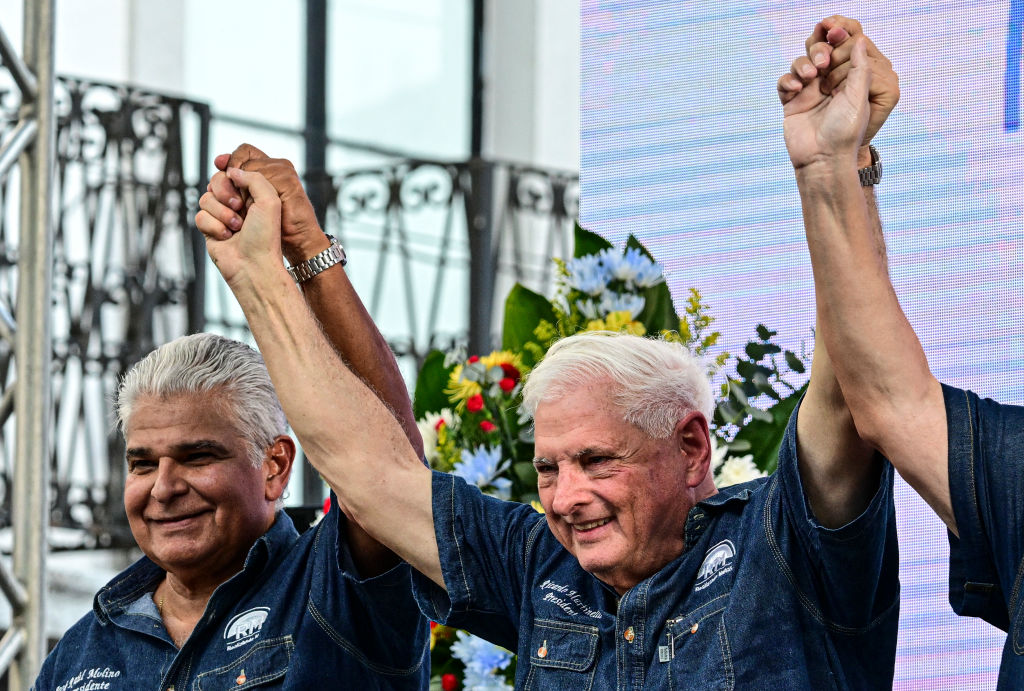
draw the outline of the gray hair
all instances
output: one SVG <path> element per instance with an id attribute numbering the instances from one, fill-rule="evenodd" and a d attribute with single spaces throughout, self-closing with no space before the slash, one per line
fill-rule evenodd
<path id="1" fill-rule="evenodd" d="M 611 380 L 612 386 L 609 395 L 616 406 L 623 412 L 623 420 L 638 427 L 653 439 L 668 438 L 681 418 L 694 411 L 700 411 L 710 421 L 713 410 L 711 387 L 703 364 L 681 343 L 605 331 L 581 332 L 556 342 L 539 365 L 530 372 L 523 390 L 523 411 L 532 417 L 541 402 L 556 400 L 577 389 L 604 380 Z"/>
<path id="2" fill-rule="evenodd" d="M 123 378 L 116 394 L 114 406 L 119 428 L 124 432 L 138 398 L 146 396 L 161 398 L 182 394 L 195 394 L 216 391 L 223 393 L 238 433 L 245 441 L 250 462 L 256 467 L 260 466 L 266 450 L 276 437 L 287 433 L 287 422 L 261 354 L 246 344 L 211 333 L 201 333 L 181 337 L 157 348 L 132 367 Z"/>

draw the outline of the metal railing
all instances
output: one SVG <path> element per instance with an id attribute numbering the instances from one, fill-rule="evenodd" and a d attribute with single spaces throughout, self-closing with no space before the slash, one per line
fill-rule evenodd
<path id="1" fill-rule="evenodd" d="M 467 344 L 475 353 L 497 346 L 504 297 L 516 281 L 540 292 L 550 292 L 554 279 L 553 256 L 565 256 L 572 250 L 572 234 L 578 207 L 578 176 L 574 173 L 548 170 L 512 162 L 480 160 L 453 162 L 406 159 L 332 175 L 325 229 L 344 244 L 349 260 L 346 270 L 370 313 L 398 357 L 409 383 L 429 350 Z M 210 278 L 207 325 L 240 337 L 246 333 L 245 321 L 224 283 Z"/>
<path id="2" fill-rule="evenodd" d="M 40 524 L 54 526 L 49 542 L 58 549 L 132 544 L 122 506 L 123 442 L 113 428 L 109 402 L 120 375 L 154 346 L 203 327 L 205 247 L 192 226 L 199 193 L 207 178 L 209 111 L 204 104 L 125 86 L 62 77 L 56 82 L 53 109 L 56 128 L 53 174 L 41 192 L 18 192 L 12 175 L 0 179 L 3 215 L 0 224 L 0 306 L 22 302 L 21 279 L 45 274 L 48 293 L 40 302 L 34 333 L 47 333 L 48 346 L 33 346 L 51 359 L 38 386 L 53 401 L 42 404 L 52 419 L 45 427 L 51 432 L 31 437 L 52 476 Z M 41 268 L 26 270 L 28 239 L 9 221 L 14 203 L 30 198 L 49 199 L 54 231 Z M 15 489 L 19 476 L 9 421 L 0 420 L 0 492 L 0 527 L 9 526 L 21 492 Z M 0 132 L 17 132 L 15 93 L 0 99 Z M 11 360 L 20 348 L 0 350 L 0 370 L 6 393 L 14 382 Z"/>

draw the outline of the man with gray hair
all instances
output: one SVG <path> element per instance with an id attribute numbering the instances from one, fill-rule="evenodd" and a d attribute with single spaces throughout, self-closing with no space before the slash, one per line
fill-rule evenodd
<path id="1" fill-rule="evenodd" d="M 263 176 L 266 166 L 226 167 L 203 197 L 196 225 L 206 234 L 208 251 L 245 312 L 294 429 L 350 517 L 412 565 L 421 609 L 431 618 L 463 628 L 517 652 L 516 688 L 616 689 L 729 688 L 888 688 L 893 678 L 899 591 L 891 467 L 858 437 L 824 348 L 817 349 L 808 391 L 787 429 L 776 474 L 719 491 L 711 476 L 710 385 L 700 364 L 679 344 L 620 334 L 581 334 L 556 343 L 527 379 L 523 407 L 535 417 L 535 464 L 543 516 L 527 506 L 490 497 L 453 475 L 430 472 L 389 413 L 323 337 L 316 321 L 293 291 L 278 250 L 282 214 L 293 201 L 279 195 Z M 825 60 L 858 30 L 840 17 L 826 33 L 819 24 L 807 45 L 809 54 Z M 224 188 L 237 188 L 251 197 L 244 221 L 233 212 Z M 885 60 L 875 60 L 883 89 L 891 69 Z"/>
<path id="2" fill-rule="evenodd" d="M 156 349 L 129 371 L 119 386 L 114 409 L 126 443 L 127 475 L 123 499 L 133 536 L 145 555 L 97 593 L 92 611 L 67 632 L 43 665 L 35 689 L 100 689 L 312 688 L 423 689 L 429 674 L 429 630 L 413 599 L 409 568 L 336 509 L 301 536 L 280 507 L 297 452 L 262 356 L 247 345 L 212 334 L 185 336 Z M 407 395 L 393 357 L 346 280 L 338 265 L 305 286 L 312 309 L 335 320 L 346 312 L 346 330 L 332 332 L 332 345 L 380 394 L 372 397 L 397 428 L 394 409 L 408 429 L 415 430 Z M 285 176 L 278 184 L 298 185 L 297 178 Z M 418 437 L 405 437 L 405 445 L 422 443 Z M 288 288 L 301 301 L 294 284 Z"/>

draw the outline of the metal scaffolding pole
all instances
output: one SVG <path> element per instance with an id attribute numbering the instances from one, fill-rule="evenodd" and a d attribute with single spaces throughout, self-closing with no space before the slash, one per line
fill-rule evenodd
<path id="1" fill-rule="evenodd" d="M 16 78 L 22 97 L 19 133 L 9 144 L 23 149 L 19 158 L 21 182 L 17 299 L 14 335 L 15 374 L 14 405 L 16 442 L 13 475 L 12 523 L 14 528 L 13 579 L 6 572 L 0 580 L 13 608 L 12 627 L 0 644 L 0 665 L 9 661 L 9 689 L 26 689 L 34 680 L 46 653 L 45 615 L 49 461 L 51 441 L 51 334 L 52 246 L 53 242 L 51 194 L 55 148 L 54 93 L 53 0 L 24 0 L 23 62 L 15 56 L 6 37 L 0 42 L 4 63 Z M 11 158 L 0 152 L 0 160 Z"/>

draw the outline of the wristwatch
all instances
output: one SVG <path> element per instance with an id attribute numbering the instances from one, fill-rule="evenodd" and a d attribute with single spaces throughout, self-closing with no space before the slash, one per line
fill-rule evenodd
<path id="1" fill-rule="evenodd" d="M 858 170 L 861 186 L 873 186 L 880 182 L 882 174 L 882 167 L 879 154 L 877 150 L 873 145 L 869 145 L 869 150 L 871 157 L 871 165 Z"/>
<path id="2" fill-rule="evenodd" d="M 330 242 L 330 246 L 318 254 L 287 269 L 294 280 L 299 284 L 306 282 L 327 269 L 337 264 L 347 265 L 347 258 L 344 249 L 332 235 L 326 235 Z"/>

